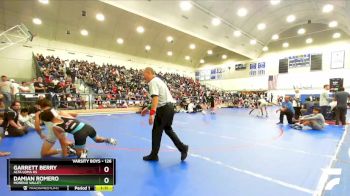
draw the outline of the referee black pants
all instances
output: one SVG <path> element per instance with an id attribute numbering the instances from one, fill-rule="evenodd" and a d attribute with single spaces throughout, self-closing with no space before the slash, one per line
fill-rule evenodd
<path id="1" fill-rule="evenodd" d="M 165 132 L 170 138 L 180 152 L 184 150 L 185 146 L 181 141 L 173 130 L 172 128 L 172 124 L 174 115 L 174 105 L 170 103 L 169 103 L 164 106 L 157 108 L 156 114 L 152 131 L 152 150 L 151 155 L 157 155 L 159 151 L 162 135 L 164 129 Z"/>
<path id="2" fill-rule="evenodd" d="M 280 114 L 280 123 L 283 123 L 284 115 L 286 115 L 288 123 L 289 124 L 293 124 L 293 120 L 292 119 L 294 115 L 293 112 L 288 109 L 285 111 L 281 111 Z"/>

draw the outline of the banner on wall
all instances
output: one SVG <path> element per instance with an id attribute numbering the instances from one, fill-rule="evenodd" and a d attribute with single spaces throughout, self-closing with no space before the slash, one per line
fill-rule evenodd
<path id="1" fill-rule="evenodd" d="M 265 67 L 265 62 L 260 62 L 258 63 L 250 63 L 249 67 L 250 69 L 249 75 L 252 77 L 253 76 L 261 75 L 265 75 L 265 71 L 266 65 Z"/>
<path id="2" fill-rule="evenodd" d="M 235 70 L 245 70 L 246 69 L 246 65 L 244 64 L 236 64 L 235 66 Z"/>
<path id="3" fill-rule="evenodd" d="M 257 74 L 257 64 L 255 63 L 251 63 L 250 66 L 250 71 L 249 75 L 252 76 L 258 75 Z"/>
<path id="4" fill-rule="evenodd" d="M 345 51 L 343 50 L 341 51 L 333 51 L 331 54 L 331 68 L 333 69 L 344 68 L 344 61 Z"/>
<path id="5" fill-rule="evenodd" d="M 210 78 L 211 80 L 215 80 L 217 77 L 217 70 L 215 69 L 211 69 Z"/>
<path id="6" fill-rule="evenodd" d="M 195 78 L 196 80 L 200 80 L 200 73 L 201 72 L 197 71 L 195 73 Z"/>
<path id="7" fill-rule="evenodd" d="M 311 54 L 303 54 L 305 55 L 300 55 L 292 56 L 288 57 L 288 67 L 290 68 L 294 68 L 307 67 L 311 65 Z"/>
<path id="8" fill-rule="evenodd" d="M 222 79 L 223 77 L 224 69 L 222 68 L 216 68 L 214 69 L 210 69 L 200 70 L 195 72 L 195 76 L 196 80 L 213 80 Z"/>
<path id="9" fill-rule="evenodd" d="M 222 77 L 224 70 L 221 68 L 217 68 L 217 75 L 216 79 L 222 79 Z"/>
<path id="10" fill-rule="evenodd" d="M 278 75 L 269 75 L 268 80 L 268 90 L 276 90 L 277 88 L 277 83 Z"/>
<path id="11" fill-rule="evenodd" d="M 265 75 L 265 62 L 261 62 L 259 63 L 258 64 L 258 75 Z"/>

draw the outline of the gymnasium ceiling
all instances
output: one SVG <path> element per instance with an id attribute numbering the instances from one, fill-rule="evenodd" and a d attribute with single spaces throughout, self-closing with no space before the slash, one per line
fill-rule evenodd
<path id="1" fill-rule="evenodd" d="M 349 39 L 350 29 L 350 11 L 350 0 L 281 0 L 277 5 L 272 5 L 270 0 L 215 0 L 210 1 L 202 0 L 189 1 L 193 8 L 187 11 L 180 9 L 180 1 L 158 0 L 49 0 L 49 4 L 42 4 L 37 0 L 0 0 L 0 30 L 4 30 L 15 25 L 23 23 L 35 34 L 39 37 L 123 53 L 192 67 L 201 66 L 200 59 L 204 59 L 207 64 L 219 64 L 223 62 L 222 55 L 226 54 L 229 60 L 238 61 L 256 58 L 263 54 L 262 48 L 268 45 L 269 52 L 283 50 L 282 43 L 289 42 L 289 49 L 304 47 L 306 38 L 313 38 L 313 44 L 329 43 L 336 40 Z M 247 11 L 246 17 L 237 16 L 237 10 L 244 7 Z M 325 4 L 332 4 L 333 10 L 327 13 L 322 11 Z M 221 19 L 221 24 L 217 26 L 211 24 L 212 17 Z M 101 13 L 106 17 L 103 22 L 96 20 L 96 13 Z M 39 18 L 43 21 L 41 25 L 33 25 L 32 18 Z M 136 28 L 141 25 L 146 29 L 142 34 L 136 33 Z M 288 23 L 285 18 L 290 15 L 295 15 L 295 21 Z M 263 31 L 257 29 L 258 23 L 265 23 L 266 27 Z M 330 21 L 337 21 L 337 27 L 333 28 L 328 26 Z M 83 28 L 88 30 L 88 36 L 82 36 L 80 32 Z M 337 39 L 331 38 L 336 31 L 340 33 L 341 37 Z M 239 38 L 233 35 L 233 31 L 239 31 L 243 34 Z M 307 31 L 302 35 L 298 35 L 297 30 L 303 28 Z M 166 36 L 172 36 L 174 41 L 169 44 L 166 40 Z M 123 38 L 124 44 L 117 44 L 116 38 Z M 271 40 L 274 34 L 279 34 L 279 40 Z M 258 40 L 254 46 L 249 43 L 251 39 Z M 150 44 L 151 50 L 147 52 L 144 47 Z M 188 48 L 191 43 L 196 45 L 195 49 Z M 206 50 L 212 50 L 214 55 L 208 55 Z M 167 51 L 173 51 L 172 57 L 167 55 Z M 86 16 L 82 16 L 82 10 L 86 11 Z M 191 60 L 186 60 L 184 56 L 189 56 Z M 71 34 L 66 34 L 68 29 Z"/>

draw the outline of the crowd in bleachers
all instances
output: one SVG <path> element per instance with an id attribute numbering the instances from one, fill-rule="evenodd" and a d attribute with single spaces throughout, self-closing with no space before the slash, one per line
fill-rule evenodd
<path id="1" fill-rule="evenodd" d="M 95 94 L 94 102 L 99 108 L 114 107 L 127 107 L 133 103 L 137 103 L 142 104 L 147 98 L 147 85 L 143 79 L 143 70 L 139 69 L 127 68 L 124 66 L 107 64 L 99 65 L 93 62 L 75 60 L 67 61 L 62 61 L 59 57 L 49 56 L 45 57 L 37 53 L 36 58 L 41 72 L 44 78 L 44 86 L 47 92 L 61 93 L 66 92 L 58 99 L 66 101 L 63 103 L 68 103 L 67 96 L 71 100 L 75 98 L 79 91 L 74 82 L 78 79 L 91 88 Z M 214 94 L 218 97 L 221 95 L 219 91 L 211 90 L 193 79 L 189 77 L 180 76 L 179 74 L 158 72 L 157 76 L 164 80 L 168 86 L 174 98 L 179 101 L 184 97 L 189 97 L 198 99 L 203 101 L 208 94 Z"/>
<path id="2" fill-rule="evenodd" d="M 110 94 L 115 95 L 119 98 L 128 99 L 146 99 L 147 91 L 147 85 L 143 79 L 143 70 L 139 69 L 127 68 L 123 66 L 106 64 L 100 66 L 95 63 L 90 63 L 86 61 L 76 61 L 74 60 L 69 63 L 69 71 L 73 76 L 83 80 L 87 84 L 92 87 L 95 93 L 100 94 Z M 184 97 L 203 96 L 209 89 L 203 85 L 191 78 L 172 73 L 164 73 L 160 72 L 156 75 L 165 81 L 169 88 L 174 98 L 178 100 Z"/>

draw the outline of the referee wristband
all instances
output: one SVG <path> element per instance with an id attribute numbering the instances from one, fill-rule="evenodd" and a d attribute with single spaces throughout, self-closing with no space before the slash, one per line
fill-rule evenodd
<path id="1" fill-rule="evenodd" d="M 150 112 L 150 116 L 154 115 L 156 112 L 154 109 L 151 109 Z"/>

